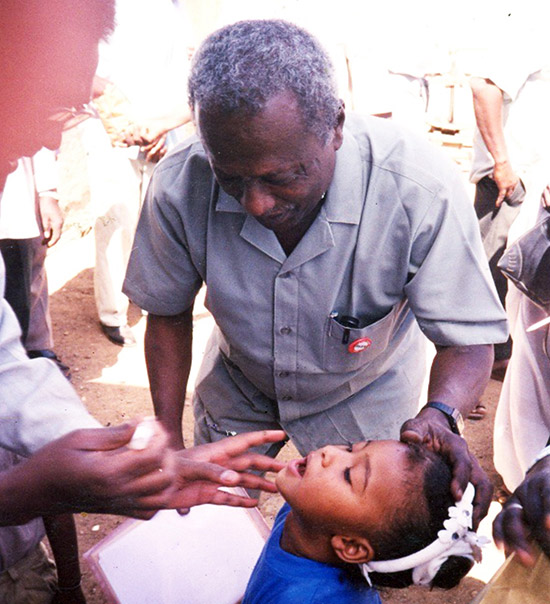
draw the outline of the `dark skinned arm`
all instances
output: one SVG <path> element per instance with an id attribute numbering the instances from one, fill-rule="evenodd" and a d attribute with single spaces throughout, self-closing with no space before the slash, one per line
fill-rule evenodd
<path id="1" fill-rule="evenodd" d="M 145 337 L 145 355 L 152 397 L 156 416 L 168 432 L 170 442 L 172 447 L 179 449 L 184 447 L 182 431 L 183 408 L 192 358 L 192 307 L 182 313 L 172 316 L 148 315 Z"/>
<path id="2" fill-rule="evenodd" d="M 452 467 L 453 475 L 451 489 L 456 500 L 460 499 L 468 482 L 472 482 L 476 488 L 476 495 L 474 501 L 474 524 L 475 528 L 487 513 L 492 498 L 492 484 L 474 456 L 470 452 L 465 440 L 451 431 L 446 416 L 438 410 L 429 408 L 420 411 L 416 417 L 405 422 L 401 428 L 401 441 L 423 443 L 446 458 Z M 437 401 L 458 409 L 465 418 L 478 401 L 488 382 L 494 357 L 492 344 L 460 347 L 436 347 L 437 351 L 431 369 L 428 393 L 428 401 Z"/>
<path id="3" fill-rule="evenodd" d="M 141 518 L 150 518 L 157 510 L 167 508 L 174 493 L 176 476 L 173 460 L 173 453 L 167 446 L 167 435 L 159 428 L 144 450 L 133 450 L 128 447 L 138 420 L 132 420 L 126 424 L 115 427 L 77 430 L 47 444 L 30 457 L 0 474 L 0 526 L 22 524 L 35 517 L 61 514 L 67 512 L 87 512 L 131 515 Z"/>
<path id="4" fill-rule="evenodd" d="M 428 401 L 440 401 L 460 410 L 464 418 L 474 408 L 485 389 L 489 380 L 494 356 L 492 345 L 477 345 L 479 346 L 448 347 L 436 346 L 436 353 L 431 367 L 428 397 Z"/>
<path id="5" fill-rule="evenodd" d="M 536 550 L 530 542 L 533 538 L 547 556 L 550 557 L 550 457 L 546 457 L 539 461 L 529 470 L 524 479 L 504 505 L 502 510 L 496 518 L 493 525 L 493 535 L 497 545 L 504 546 L 506 553 L 516 552 L 522 564 L 531 568 L 536 563 Z"/>

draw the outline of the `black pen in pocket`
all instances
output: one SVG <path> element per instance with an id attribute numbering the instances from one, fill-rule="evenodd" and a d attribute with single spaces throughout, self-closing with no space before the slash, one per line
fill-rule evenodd
<path id="1" fill-rule="evenodd" d="M 338 322 L 345 328 L 343 333 L 342 342 L 343 344 L 347 344 L 349 340 L 350 333 L 350 329 L 359 327 L 360 322 L 358 318 L 351 316 L 346 315 L 342 315 L 342 316 L 338 318 Z"/>

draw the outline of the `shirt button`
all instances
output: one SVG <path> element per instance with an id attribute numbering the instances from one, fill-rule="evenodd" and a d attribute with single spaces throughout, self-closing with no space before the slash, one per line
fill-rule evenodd
<path id="1" fill-rule="evenodd" d="M 283 335 L 287 335 L 291 333 L 292 331 L 291 327 L 285 326 L 280 329 L 280 333 Z"/>
<path id="2" fill-rule="evenodd" d="M 289 395 L 285 395 L 281 397 L 282 402 L 283 401 L 289 401 L 293 400 L 293 397 Z"/>
<path id="3" fill-rule="evenodd" d="M 287 371 L 281 371 L 279 372 L 278 373 L 278 377 L 284 378 L 289 376 L 289 372 Z"/>

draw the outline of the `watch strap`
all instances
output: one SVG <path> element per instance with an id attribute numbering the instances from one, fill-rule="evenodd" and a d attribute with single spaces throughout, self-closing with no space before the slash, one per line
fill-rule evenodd
<path id="1" fill-rule="evenodd" d="M 462 415 L 458 409 L 449 406 L 443 403 L 435 401 L 430 401 L 422 408 L 433 408 L 438 410 L 444 414 L 447 418 L 451 431 L 460 436 L 462 433 L 464 425 Z"/>

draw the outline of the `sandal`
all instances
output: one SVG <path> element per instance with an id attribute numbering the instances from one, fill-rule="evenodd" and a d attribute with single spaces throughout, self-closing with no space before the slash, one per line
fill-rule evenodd
<path id="1" fill-rule="evenodd" d="M 467 418 L 470 420 L 478 421 L 483 419 L 487 413 L 487 409 L 485 405 L 479 402 L 469 414 L 468 414 Z"/>

